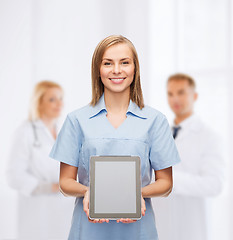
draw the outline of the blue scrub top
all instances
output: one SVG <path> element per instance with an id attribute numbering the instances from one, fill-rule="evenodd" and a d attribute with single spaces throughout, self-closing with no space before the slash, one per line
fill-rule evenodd
<path id="1" fill-rule="evenodd" d="M 164 115 L 158 111 L 150 107 L 146 106 L 141 110 L 134 102 L 130 101 L 128 109 L 126 114 L 127 118 L 117 129 L 113 127 L 106 117 L 107 111 L 103 95 L 95 107 L 88 105 L 80 109 L 74 111 L 68 115 L 54 145 L 50 154 L 50 157 L 67 164 L 78 167 L 78 178 L 80 183 L 89 187 L 89 162 L 90 156 L 99 155 L 129 155 L 140 156 L 141 160 L 141 175 L 142 187 L 150 184 L 152 175 L 152 169 L 159 170 L 172 166 L 180 161 L 179 157 L 171 132 L 169 125 Z M 83 209 L 83 198 L 77 198 L 75 204 L 71 228 L 68 240 L 88 240 L 92 239 L 99 240 L 120 240 L 157 240 L 158 236 L 156 231 L 154 215 L 150 198 L 145 199 L 146 203 L 146 214 L 141 219 L 134 223 L 127 224 L 110 221 L 109 223 L 95 224 L 89 222 Z"/>

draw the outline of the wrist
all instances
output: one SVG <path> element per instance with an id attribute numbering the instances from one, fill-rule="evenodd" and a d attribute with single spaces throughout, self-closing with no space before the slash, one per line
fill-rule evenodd
<path id="1" fill-rule="evenodd" d="M 144 186 L 141 190 L 141 195 L 143 199 L 145 195 L 145 193 Z"/>
<path id="2" fill-rule="evenodd" d="M 84 187 L 84 191 L 83 195 L 85 196 L 89 191 L 89 187 L 85 186 Z"/>

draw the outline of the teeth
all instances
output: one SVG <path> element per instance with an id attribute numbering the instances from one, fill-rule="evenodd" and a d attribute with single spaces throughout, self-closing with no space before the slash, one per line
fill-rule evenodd
<path id="1" fill-rule="evenodd" d="M 124 80 L 124 78 L 114 79 L 116 78 L 112 79 L 110 77 L 110 80 L 115 82 L 119 82 L 123 80 Z"/>

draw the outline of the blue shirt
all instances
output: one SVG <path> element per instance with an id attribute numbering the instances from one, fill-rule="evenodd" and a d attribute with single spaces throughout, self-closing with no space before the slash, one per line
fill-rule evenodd
<path id="1" fill-rule="evenodd" d="M 152 169 L 159 170 L 167 168 L 179 162 L 180 160 L 171 132 L 169 125 L 164 115 L 158 111 L 150 107 L 146 106 L 141 110 L 134 102 L 130 101 L 126 115 L 127 117 L 123 123 L 117 128 L 113 127 L 106 117 L 107 111 L 105 104 L 103 95 L 95 106 L 88 105 L 80 109 L 74 111 L 68 115 L 49 156 L 59 161 L 73 166 L 78 167 L 78 178 L 80 183 L 89 186 L 89 162 L 90 156 L 99 155 L 132 155 L 141 157 L 141 175 L 142 187 L 150 184 L 152 175 Z M 76 198 L 72 224 L 69 236 L 69 240 L 91 240 L 89 239 L 102 240 L 125 240 L 157 240 L 158 238 L 155 223 L 154 215 L 150 199 L 146 199 L 146 214 L 142 219 L 134 223 L 127 224 L 110 221 L 110 223 L 95 224 L 89 222 L 83 210 L 82 198 Z"/>

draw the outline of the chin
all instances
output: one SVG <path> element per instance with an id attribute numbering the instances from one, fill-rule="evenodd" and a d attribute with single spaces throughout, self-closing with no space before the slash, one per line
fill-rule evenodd
<path id="1" fill-rule="evenodd" d="M 130 90 L 128 89 L 131 87 L 117 86 L 116 87 L 112 87 L 108 88 L 108 90 L 114 93 L 122 93 Z"/>
<path id="2" fill-rule="evenodd" d="M 173 111 L 176 116 L 182 116 L 182 112 L 178 111 Z"/>
<path id="3" fill-rule="evenodd" d="M 59 118 L 61 114 L 59 113 L 51 115 L 51 118 L 55 118 L 53 119 Z"/>

